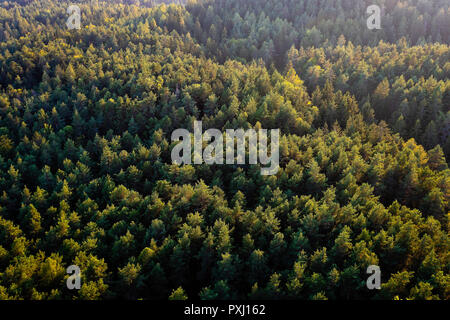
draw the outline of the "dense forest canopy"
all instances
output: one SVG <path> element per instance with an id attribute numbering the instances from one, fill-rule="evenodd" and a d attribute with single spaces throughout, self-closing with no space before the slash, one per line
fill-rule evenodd
<path id="1" fill-rule="evenodd" d="M 208 0 L 159 4 L 166 1 L 43 1 L 24 0 L 0 2 L 0 299 L 187 299 L 450 299 L 450 253 L 449 249 L 450 149 L 450 17 L 448 0 L 375 1 L 383 7 L 382 30 L 367 30 L 365 8 L 373 1 L 253 0 Z M 178 128 L 192 129 L 195 120 L 202 120 L 204 128 L 280 129 L 280 170 L 273 176 L 261 176 L 259 165 L 174 165 L 171 160 L 171 133 Z M 82 288 L 74 291 L 66 289 L 67 266 L 78 265 L 82 272 Z M 379 265 L 383 274 L 381 290 L 366 289 L 368 265 Z M 74 3 L 81 8 L 81 30 L 66 28 L 67 7 Z"/>
<path id="2" fill-rule="evenodd" d="M 306 83 L 310 93 L 319 85 L 323 87 L 328 80 L 338 89 L 345 92 L 349 91 L 356 96 L 361 107 L 365 105 L 365 117 L 366 121 L 383 120 L 405 138 L 413 138 L 428 148 L 441 145 L 448 159 L 450 155 L 450 89 L 449 85 L 450 65 L 450 2 L 446 0 L 376 1 L 383 9 L 381 30 L 369 30 L 366 26 L 366 8 L 375 2 L 371 0 L 343 0 L 333 1 L 299 0 L 284 1 L 274 0 L 209 0 L 188 3 L 185 11 L 180 7 L 171 7 L 175 19 L 166 19 L 165 13 L 160 12 L 156 21 L 180 34 L 192 36 L 205 47 L 205 54 L 222 62 L 231 58 L 246 62 L 262 59 L 268 67 L 272 65 L 283 71 L 292 66 Z"/>

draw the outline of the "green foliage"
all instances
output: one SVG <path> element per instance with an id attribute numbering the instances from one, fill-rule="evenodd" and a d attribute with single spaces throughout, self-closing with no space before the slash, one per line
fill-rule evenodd
<path id="1" fill-rule="evenodd" d="M 188 298 L 185 293 L 183 289 L 180 287 L 175 290 L 174 289 L 169 297 L 169 300 L 187 300 Z"/>
<path id="2" fill-rule="evenodd" d="M 83 13 L 82 30 L 65 30 L 67 1 L 3 1 L 0 9 L 0 299 L 239 299 L 448 299 L 450 289 L 448 255 L 450 243 L 448 235 L 450 203 L 449 136 L 449 74 L 448 3 L 442 0 L 387 2 L 386 25 L 380 33 L 358 30 L 367 1 L 337 1 L 320 7 L 312 0 L 293 1 L 208 0 L 179 5 L 153 6 L 153 1 L 109 1 L 107 6 L 79 3 Z M 275 176 L 261 176 L 258 166 L 178 166 L 171 163 L 171 132 L 178 128 L 192 129 L 194 120 L 202 120 L 204 129 L 280 128 L 280 169 Z M 378 264 L 382 271 L 382 290 L 370 293 L 365 286 L 367 265 Z M 65 289 L 66 267 L 78 264 L 82 273 L 82 287 L 78 292 Z M 415 18 L 404 20 L 410 12 Z"/>

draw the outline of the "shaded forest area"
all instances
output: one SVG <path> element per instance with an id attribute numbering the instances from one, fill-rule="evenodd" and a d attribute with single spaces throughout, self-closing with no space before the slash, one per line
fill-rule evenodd
<path id="1" fill-rule="evenodd" d="M 365 10 L 369 1 L 210 0 L 158 6 L 158 1 L 79 1 L 82 29 L 67 30 L 67 6 L 78 1 L 2 1 L 0 14 L 0 299 L 188 299 L 450 299 L 449 211 L 450 173 L 447 160 L 450 155 L 449 2 L 444 0 L 383 1 L 382 30 L 367 31 Z M 192 129 L 194 120 L 202 120 L 204 128 L 280 129 L 280 169 L 275 176 L 261 176 L 259 166 L 172 165 L 170 134 L 177 128 Z M 366 289 L 366 267 L 379 264 L 382 274 L 382 290 Z M 82 289 L 66 289 L 66 267 L 75 264 L 82 268 Z"/>

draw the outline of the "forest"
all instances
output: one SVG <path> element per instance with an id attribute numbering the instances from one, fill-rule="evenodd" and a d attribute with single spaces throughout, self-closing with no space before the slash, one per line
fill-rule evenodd
<path id="1" fill-rule="evenodd" d="M 450 4 L 448 0 L 204 0 L 190 1 L 124 0 L 6 0 L 0 3 L 0 300 L 168 300 L 227 300 L 231 299 L 268 300 L 298 299 L 305 300 L 448 300 L 450 296 L 450 168 Z M 172 132 L 180 127 L 193 131 L 194 122 L 202 120 L 204 129 L 280 129 L 280 168 L 274 176 L 260 175 L 261 165 L 176 165 L 171 161 Z M 366 8 L 375 2 L 382 7 L 381 30 L 368 30 Z M 381 290 L 368 290 L 366 268 L 374 264 L 381 268 Z M 68 290 L 66 267 L 78 265 L 82 273 L 80 290 Z M 67 29 L 67 8 L 75 3 L 81 10 L 81 29 Z"/>

